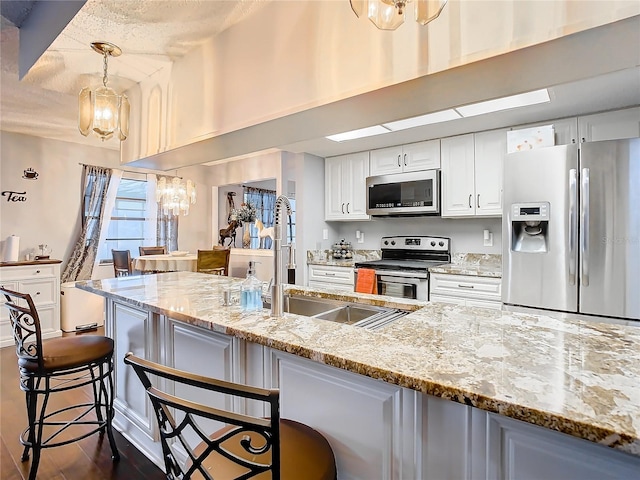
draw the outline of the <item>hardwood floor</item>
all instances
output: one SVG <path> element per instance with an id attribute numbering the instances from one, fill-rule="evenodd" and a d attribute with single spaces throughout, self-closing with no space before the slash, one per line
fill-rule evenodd
<path id="1" fill-rule="evenodd" d="M 129 443 L 125 438 L 116 431 L 115 436 L 121 459 L 115 464 L 111 459 L 111 451 L 106 435 L 102 437 L 96 434 L 75 443 L 59 447 L 43 450 L 38 470 L 38 479 L 55 480 L 99 480 L 108 479 L 145 480 L 166 479 L 162 471 Z M 24 392 L 20 391 L 17 361 L 14 346 L 0 348 L 0 479 L 5 480 L 19 480 L 28 478 L 30 460 L 24 462 L 20 460 L 23 448 L 18 439 L 27 422 Z M 53 407 L 78 402 L 78 389 L 53 395 L 51 402 Z M 86 386 L 80 394 L 89 398 L 92 392 Z"/>

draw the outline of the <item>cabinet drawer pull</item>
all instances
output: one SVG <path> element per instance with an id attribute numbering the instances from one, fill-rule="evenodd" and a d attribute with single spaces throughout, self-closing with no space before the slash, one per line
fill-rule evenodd
<path id="1" fill-rule="evenodd" d="M 401 167 L 401 155 L 398 155 L 398 167 Z"/>
<path id="2" fill-rule="evenodd" d="M 459 289 L 460 288 L 465 288 L 472 289 L 475 287 L 472 285 L 466 285 L 458 284 Z"/>
<path id="3" fill-rule="evenodd" d="M 326 272 L 324 275 L 327 276 L 334 276 L 337 274 L 333 273 Z"/>
<path id="4" fill-rule="evenodd" d="M 341 204 L 341 208 L 342 214 L 346 213 L 344 211 L 344 203 Z"/>
<path id="5" fill-rule="evenodd" d="M 480 194 L 477 194 L 477 208 L 480 208 Z"/>
<path id="6" fill-rule="evenodd" d="M 472 208 L 472 194 L 470 194 L 469 197 L 469 208 Z"/>
<path id="7" fill-rule="evenodd" d="M 349 201 L 346 205 L 346 213 L 349 214 L 350 214 L 349 209 L 350 202 Z"/>
<path id="8" fill-rule="evenodd" d="M 404 161 L 403 161 L 405 168 L 407 165 L 407 154 L 404 154 Z"/>

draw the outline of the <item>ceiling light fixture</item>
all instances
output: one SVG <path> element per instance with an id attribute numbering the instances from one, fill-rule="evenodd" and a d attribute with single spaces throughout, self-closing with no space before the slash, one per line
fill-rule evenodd
<path id="1" fill-rule="evenodd" d="M 350 4 L 353 11 L 359 18 L 365 14 L 369 19 L 378 29 L 385 30 L 395 30 L 404 22 L 405 10 L 408 4 L 413 2 L 415 5 L 414 9 L 416 21 L 422 25 L 426 25 L 439 16 L 442 10 L 446 4 L 448 0 L 350 0 Z"/>
<path id="2" fill-rule="evenodd" d="M 393 122 L 381 124 L 386 128 L 392 131 L 397 131 L 415 127 L 444 122 L 461 118 L 461 115 L 453 109 L 446 110 L 409 118 Z"/>
<path id="3" fill-rule="evenodd" d="M 156 198 L 162 209 L 165 215 L 173 214 L 178 215 L 181 213 L 188 216 L 190 205 L 196 204 L 196 191 L 194 183 L 188 179 L 184 184 L 180 177 L 173 177 L 169 183 L 166 177 L 162 177 L 157 181 L 156 194 Z"/>
<path id="4" fill-rule="evenodd" d="M 454 109 L 464 117 L 468 117 L 526 106 L 550 102 L 550 97 L 547 89 L 543 89 L 491 100 L 454 108 Z"/>
<path id="5" fill-rule="evenodd" d="M 102 86 L 93 90 L 89 87 L 83 88 L 79 95 L 79 111 L 78 126 L 82 135 L 87 136 L 92 131 L 103 141 L 112 138 L 115 133 L 121 142 L 129 135 L 129 120 L 130 106 L 127 96 L 123 94 L 118 94 L 112 89 L 107 86 L 108 78 L 107 73 L 108 57 L 117 57 L 122 53 L 120 48 L 113 44 L 106 42 L 94 42 L 90 45 L 94 51 L 103 55 L 103 71 Z"/>
<path id="6" fill-rule="evenodd" d="M 359 129 L 328 136 L 326 138 L 333 141 L 339 142 L 372 136 L 378 135 L 391 132 L 390 130 L 384 127 L 379 125 Z"/>

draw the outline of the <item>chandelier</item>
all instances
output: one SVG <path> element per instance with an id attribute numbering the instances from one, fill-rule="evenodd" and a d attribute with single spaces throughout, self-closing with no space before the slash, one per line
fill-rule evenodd
<path id="1" fill-rule="evenodd" d="M 90 45 L 94 51 L 103 55 L 103 73 L 102 86 L 93 90 L 88 87 L 83 88 L 79 95 L 79 111 L 78 126 L 82 135 L 88 136 L 91 131 L 104 141 L 110 139 L 116 134 L 120 141 L 125 140 L 129 133 L 129 120 L 130 106 L 127 96 L 123 94 L 119 95 L 112 89 L 107 86 L 108 78 L 107 74 L 108 58 L 121 55 L 121 49 L 115 45 L 107 42 L 94 42 Z"/>
<path id="2" fill-rule="evenodd" d="M 180 177 L 174 177 L 168 182 L 166 177 L 161 177 L 157 183 L 156 196 L 157 201 L 160 205 L 165 215 L 173 214 L 178 216 L 180 212 L 188 216 L 190 205 L 196 204 L 196 191 L 194 183 L 189 179 L 184 184 Z"/>
<path id="3" fill-rule="evenodd" d="M 414 3 L 415 20 L 419 23 L 425 25 L 438 17 L 448 0 L 350 0 L 351 7 L 357 17 L 367 16 L 372 23 L 379 29 L 384 30 L 396 30 L 404 21 L 405 13 L 405 9 L 409 3 Z"/>

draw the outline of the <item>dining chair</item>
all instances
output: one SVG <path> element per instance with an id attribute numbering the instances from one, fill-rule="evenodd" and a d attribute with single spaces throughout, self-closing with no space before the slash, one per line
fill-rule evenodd
<path id="1" fill-rule="evenodd" d="M 0 286 L 0 294 L 7 300 L 3 303 L 9 311 L 9 320 L 15 343 L 20 377 L 20 389 L 25 391 L 28 426 L 19 436 L 19 440 L 24 447 L 21 460 L 26 461 L 32 451 L 29 480 L 36 480 L 42 449 L 66 445 L 83 439 L 95 433 L 102 435 L 106 432 L 114 461 L 118 461 L 120 457 L 115 441 L 112 428 L 114 392 L 113 373 L 113 361 L 114 341 L 109 337 L 97 335 L 80 335 L 54 338 L 43 342 L 39 315 L 30 295 L 10 290 Z M 51 395 L 79 388 L 83 389 L 74 395 L 66 394 L 64 406 Z M 69 398 L 78 400 L 70 405 Z M 99 440 L 97 449 L 103 443 Z M 90 386 L 90 390 L 83 388 Z"/>
<path id="2" fill-rule="evenodd" d="M 132 262 L 130 252 L 129 250 L 112 250 L 112 254 L 114 270 L 115 276 L 118 277 L 132 275 Z"/>
<path id="3" fill-rule="evenodd" d="M 139 249 L 139 254 L 140 256 L 149 255 L 158 255 L 167 254 L 167 250 L 166 246 L 140 246 Z"/>
<path id="4" fill-rule="evenodd" d="M 337 478 L 335 459 L 332 449 L 325 437 L 307 425 L 280 417 L 279 400 L 279 390 L 261 388 L 210 378 L 161 365 L 135 356 L 130 352 L 125 355 L 124 362 L 132 367 L 142 383 L 152 404 L 158 424 L 167 478 L 201 478 L 222 480 L 244 478 L 255 478 L 291 480 L 333 480 Z M 261 402 L 269 409 L 269 417 L 259 417 L 211 406 L 210 393 L 223 395 L 225 405 L 243 404 L 249 399 Z M 207 404 L 179 397 L 175 392 L 187 390 L 200 398 L 207 394 Z M 205 420 L 214 420 L 227 425 L 212 433 L 204 427 Z M 187 461 L 182 465 L 178 451 L 186 451 Z M 187 436 L 196 433 L 199 443 L 189 442 Z"/>
<path id="5" fill-rule="evenodd" d="M 197 272 L 228 276 L 228 272 L 230 255 L 230 249 L 226 248 L 227 249 L 197 250 Z"/>

